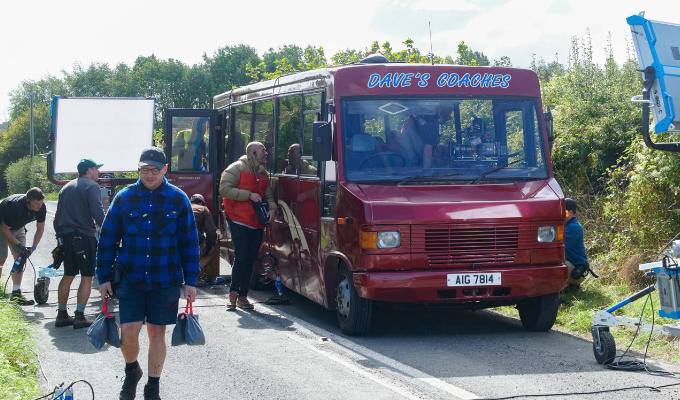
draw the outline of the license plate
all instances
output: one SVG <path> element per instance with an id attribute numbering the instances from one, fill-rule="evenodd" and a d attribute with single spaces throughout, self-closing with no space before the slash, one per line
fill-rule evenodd
<path id="1" fill-rule="evenodd" d="M 500 271 L 495 273 L 478 273 L 456 274 L 447 274 L 447 286 L 451 287 L 460 286 L 498 286 L 502 283 Z"/>

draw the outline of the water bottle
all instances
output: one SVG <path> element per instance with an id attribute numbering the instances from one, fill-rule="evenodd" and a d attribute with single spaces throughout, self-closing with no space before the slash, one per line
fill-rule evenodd
<path id="1" fill-rule="evenodd" d="M 277 291 L 277 293 L 280 297 L 281 296 L 283 295 L 282 291 L 282 287 L 283 287 L 279 277 L 277 275 L 277 277 L 274 283 Z"/>
<path id="2" fill-rule="evenodd" d="M 61 385 L 57 387 L 55 387 L 53 399 L 56 400 L 64 400 L 64 391 Z"/>
<path id="3" fill-rule="evenodd" d="M 63 271 L 58 270 L 54 269 L 54 264 L 51 264 L 47 267 L 43 268 L 39 270 L 39 277 L 54 277 L 63 276 Z"/>
<path id="4" fill-rule="evenodd" d="M 73 392 L 71 387 L 68 387 L 64 393 L 64 400 L 73 400 Z"/>
<path id="5" fill-rule="evenodd" d="M 16 272 L 22 262 L 23 256 L 24 255 L 20 254 L 15 261 L 12 268 L 11 273 L 12 273 Z"/>

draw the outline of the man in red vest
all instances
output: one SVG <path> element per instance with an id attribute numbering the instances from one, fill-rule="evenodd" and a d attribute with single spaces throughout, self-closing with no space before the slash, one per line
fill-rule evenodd
<path id="1" fill-rule="evenodd" d="M 254 209 L 253 204 L 265 200 L 269 206 L 268 218 L 267 222 L 271 222 L 277 206 L 274 200 L 266 166 L 268 154 L 263 144 L 259 142 L 250 142 L 246 148 L 246 154 L 227 167 L 221 175 L 219 191 L 224 200 L 225 214 L 228 223 L 235 252 L 235 258 L 232 267 L 232 277 L 229 296 L 228 310 L 234 310 L 238 307 L 245 310 L 249 310 L 254 308 L 247 298 L 252 271 L 262 241 L 264 224 L 260 223 Z"/>

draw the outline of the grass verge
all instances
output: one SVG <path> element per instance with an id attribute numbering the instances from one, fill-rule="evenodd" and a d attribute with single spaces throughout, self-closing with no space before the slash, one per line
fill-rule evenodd
<path id="1" fill-rule="evenodd" d="M 595 314 L 614 305 L 635 293 L 628 285 L 620 284 L 604 283 L 600 280 L 590 279 L 578 290 L 572 291 L 561 295 L 562 301 L 555 325 L 557 329 L 592 340 L 590 329 Z M 678 322 L 673 319 L 659 317 L 659 299 L 658 294 L 655 290 L 650 296 L 645 296 L 615 312 L 615 316 L 624 316 L 638 319 L 642 315 L 643 320 L 651 324 L 653 315 L 655 325 L 671 324 Z M 648 355 L 657 359 L 679 364 L 680 358 L 678 347 L 680 342 L 679 338 L 666 335 L 654 334 L 649 342 Z M 615 339 L 619 356 L 628 346 L 633 341 L 630 349 L 637 353 L 644 354 L 649 338 L 649 332 L 640 332 L 635 338 L 635 330 L 624 327 L 617 327 L 609 329 Z M 511 306 L 494 309 L 502 314 L 519 318 L 518 310 Z M 652 304 L 649 300 L 651 296 L 654 311 L 652 314 Z"/>
<path id="2" fill-rule="evenodd" d="M 38 368 L 36 355 L 33 351 L 34 345 L 31 325 L 25 321 L 19 307 L 6 299 L 5 293 L 0 290 L 0 399 L 28 399 L 37 397 L 39 393 L 37 378 Z"/>
<path id="3" fill-rule="evenodd" d="M 47 193 L 44 193 L 46 202 L 47 201 L 57 201 L 58 199 L 58 192 L 51 192 Z"/>

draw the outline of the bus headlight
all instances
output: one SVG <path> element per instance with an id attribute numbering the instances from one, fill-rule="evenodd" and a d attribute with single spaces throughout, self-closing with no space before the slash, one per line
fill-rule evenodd
<path id="1" fill-rule="evenodd" d="M 377 248 L 396 248 L 400 246 L 400 235 L 399 231 L 382 231 L 377 233 Z"/>
<path id="2" fill-rule="evenodd" d="M 557 230 L 555 226 L 542 226 L 538 228 L 537 240 L 541 243 L 546 242 L 554 242 L 557 238 Z"/>

